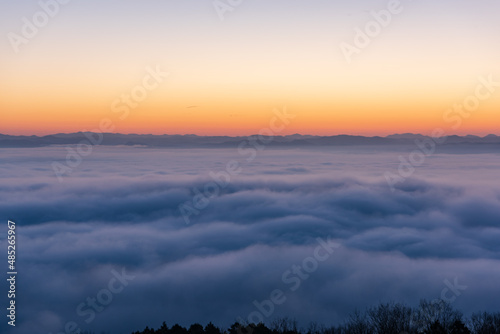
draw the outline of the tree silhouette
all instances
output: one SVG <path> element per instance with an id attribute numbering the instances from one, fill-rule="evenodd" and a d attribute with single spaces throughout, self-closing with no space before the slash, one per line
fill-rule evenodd
<path id="1" fill-rule="evenodd" d="M 369 323 L 373 331 L 377 333 L 392 334 L 407 333 L 412 332 L 411 320 L 412 310 L 411 308 L 401 304 L 382 304 L 378 306 L 371 308 L 367 311 Z"/>
<path id="2" fill-rule="evenodd" d="M 169 334 L 169 331 L 168 327 L 165 322 L 163 322 L 161 327 L 154 333 L 157 334 Z"/>
<path id="3" fill-rule="evenodd" d="M 188 330 L 188 334 L 205 334 L 203 326 L 201 324 L 195 323 L 190 326 Z"/>
<path id="4" fill-rule="evenodd" d="M 237 322 L 233 323 L 228 330 L 228 333 L 231 334 L 252 334 L 254 329 L 249 326 L 246 326 Z"/>
<path id="5" fill-rule="evenodd" d="M 500 313 L 475 313 L 469 318 L 463 318 L 462 314 L 443 301 L 438 299 L 431 302 L 422 299 L 417 309 L 402 304 L 388 303 L 369 308 L 364 313 L 357 310 L 350 314 L 349 318 L 342 325 L 329 327 L 313 323 L 305 330 L 299 328 L 296 320 L 289 318 L 279 318 L 272 321 L 270 327 L 263 323 L 255 324 L 243 324 L 236 322 L 226 330 L 217 327 L 210 322 L 204 327 L 198 323 L 191 324 L 188 329 L 176 323 L 170 330 L 164 321 L 158 330 L 147 327 L 142 331 L 136 331 L 131 334 L 422 334 L 500 334 Z"/>
<path id="6" fill-rule="evenodd" d="M 474 313 L 471 317 L 471 322 L 470 320 L 472 332 L 475 334 L 500 334 L 500 313 L 491 314 L 484 312 L 482 313 Z"/>
<path id="7" fill-rule="evenodd" d="M 457 320 L 452 324 L 450 334 L 468 334 L 472 333 L 470 331 L 461 320 Z"/>
<path id="8" fill-rule="evenodd" d="M 177 324 L 176 324 L 170 329 L 169 334 L 188 334 L 187 329 Z"/>
<path id="9" fill-rule="evenodd" d="M 274 320 L 271 325 L 271 328 L 274 334 L 294 334 L 298 333 L 298 327 L 297 322 L 296 320 L 285 317 L 286 318 L 279 318 Z"/>
<path id="10" fill-rule="evenodd" d="M 210 323 L 206 325 L 204 330 L 205 332 L 205 334 L 222 334 L 220 329 L 219 328 L 215 326 L 210 322 Z"/>
<path id="11" fill-rule="evenodd" d="M 428 329 L 423 333 L 428 334 L 447 334 L 447 332 L 443 325 L 437 320 L 435 322 L 430 325 L 429 329 Z"/>

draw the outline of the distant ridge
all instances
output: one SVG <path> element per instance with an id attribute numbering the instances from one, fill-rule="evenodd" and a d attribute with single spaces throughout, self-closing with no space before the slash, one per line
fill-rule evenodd
<path id="1" fill-rule="evenodd" d="M 108 133 L 100 134 L 89 132 L 78 132 L 66 134 L 62 133 L 43 136 L 15 136 L 0 134 L 0 147 L 4 148 L 15 147 L 40 147 L 56 145 L 75 145 L 83 142 L 111 146 L 133 146 L 185 148 L 232 147 L 237 147 L 244 141 L 251 139 L 257 141 L 261 139 L 266 146 L 291 147 L 336 146 L 374 146 L 415 145 L 415 141 L 421 141 L 429 137 L 419 134 L 406 133 L 402 134 L 395 134 L 384 137 L 376 136 L 372 137 L 349 135 L 321 136 L 295 134 L 291 135 L 270 137 L 256 135 L 235 137 L 227 136 L 200 136 L 191 134 L 183 135 L 124 134 Z M 471 135 L 461 136 L 454 135 L 448 136 L 444 145 L 489 145 L 500 149 L 500 136 L 491 134 L 484 137 Z"/>
<path id="2" fill-rule="evenodd" d="M 387 136 L 386 138 L 399 139 L 420 139 L 425 137 L 424 135 L 418 134 L 408 133 L 404 133 L 406 134 L 396 134 Z"/>

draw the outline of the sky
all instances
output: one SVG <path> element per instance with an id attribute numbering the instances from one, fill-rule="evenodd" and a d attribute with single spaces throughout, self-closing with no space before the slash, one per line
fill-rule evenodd
<path id="1" fill-rule="evenodd" d="M 244 1 L 224 11 L 216 9 L 212 1 L 202 0 L 183 1 L 73 0 L 61 5 L 49 0 L 42 1 L 51 15 L 44 14 L 38 1 L 13 1 L 0 0 L 0 53 L 0 134 L 42 135 L 83 131 L 98 128 L 102 119 L 112 119 L 116 127 L 113 132 L 128 133 L 223 135 L 247 135 L 256 133 L 268 124 L 274 108 L 286 107 L 298 117 L 285 133 L 329 135 L 342 134 L 381 135 L 409 132 L 429 134 L 435 128 L 448 128 L 452 133 L 484 135 L 498 132 L 500 88 L 496 86 L 455 129 L 450 118 L 459 115 L 453 111 L 445 117 L 448 109 L 474 95 L 482 77 L 500 82 L 499 45 L 496 41 L 500 25 L 496 14 L 500 8 L 498 1 L 461 1 L 401 0 L 399 6 L 391 7 L 391 1 L 338 1 L 260 0 Z M 372 26 L 368 45 L 356 43 L 357 30 Z M 391 14 L 377 29 L 372 11 Z M 155 81 L 147 78 L 152 68 L 163 74 Z M 345 56 L 345 46 L 357 47 L 357 52 Z M 126 95 L 138 97 L 136 101 L 123 102 Z M 129 110 L 124 118 L 123 107 Z"/>
<path id="2" fill-rule="evenodd" d="M 125 333 L 151 326 L 213 322 L 224 327 L 241 317 L 251 322 L 260 302 L 268 299 L 277 288 L 287 297 L 264 322 L 283 315 L 295 318 L 304 326 L 311 320 L 329 325 L 342 322 L 352 311 L 390 300 L 416 305 L 422 297 L 431 300 L 449 295 L 451 281 L 463 287 L 452 305 L 467 314 L 477 310 L 498 311 L 498 302 L 490 297 L 498 290 L 500 194 L 498 153 L 492 145 L 483 150 L 435 150 L 404 177 L 402 164 L 420 154 L 416 147 L 378 149 L 353 147 L 290 149 L 253 148 L 246 142 L 237 149 L 165 149 L 74 145 L 0 150 L 0 214 L 18 223 L 18 322 L 15 330 L 0 322 L 0 333 L 61 333 L 70 322 L 83 329 Z M 441 128 L 441 134 L 499 134 L 500 86 L 499 1 L 441 0 L 387 0 L 379 1 L 283 0 L 213 1 L 50 0 L 0 1 L 0 134 L 43 135 L 84 131 L 151 134 L 250 135 L 279 128 L 279 134 L 351 135 L 385 135 L 408 132 L 430 134 Z M 289 272 L 297 265 L 311 268 L 306 278 L 298 278 Z M 241 169 L 219 188 L 236 158 Z M 91 312 L 87 303 L 95 297 L 105 307 Z M 0 248 L 6 249 L 6 231 L 0 231 Z M 389 185 L 386 173 L 392 173 L 399 181 Z M 212 190 L 208 203 L 198 194 Z M 61 180 L 55 166 L 67 172 Z M 0 289 L 8 290 L 4 279 Z"/>
<path id="3" fill-rule="evenodd" d="M 374 152 L 368 149 L 264 150 L 251 162 L 234 149 L 151 149 L 127 147 L 98 147 L 62 182 L 58 182 L 51 167 L 52 162 L 63 160 L 67 152 L 65 146 L 18 149 L 0 149 L 0 209 L 3 219 L 11 219 L 17 223 L 17 321 L 15 329 L 1 321 L 1 333 L 61 333 L 69 322 L 92 332 L 129 333 L 149 327 L 158 328 L 164 320 L 168 325 L 212 322 L 225 328 L 237 320 L 256 321 L 251 315 L 259 309 L 254 305 L 269 299 L 272 291 L 281 290 L 286 299 L 262 320 L 267 323 L 284 316 L 295 318 L 303 328 L 311 321 L 330 325 L 342 323 L 352 311 L 392 301 L 416 307 L 421 299 L 434 300 L 443 297 L 466 315 L 480 311 L 498 312 L 498 278 L 500 274 L 500 198 L 498 153 L 472 154 L 433 154 L 411 176 L 391 190 L 383 175 L 398 168 L 400 151 Z M 240 161 L 240 173 L 232 177 L 187 224 L 178 206 L 191 201 L 213 181 L 212 174 L 219 175 L 231 160 Z M 307 276 L 292 273 L 293 266 L 308 268 Z M 98 311 L 93 312 L 87 298 L 98 300 Z M 4 229 L 0 235 L 0 249 L 7 249 Z M 6 281 L 1 281 L 0 288 L 7 292 Z M 456 293 L 451 293 L 450 286 L 460 286 Z M 318 238 L 329 246 L 316 251 L 322 244 Z M 116 276 L 124 280 L 117 284 Z"/>

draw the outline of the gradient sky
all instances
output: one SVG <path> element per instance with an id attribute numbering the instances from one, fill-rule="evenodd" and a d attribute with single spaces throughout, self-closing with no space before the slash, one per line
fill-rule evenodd
<path id="1" fill-rule="evenodd" d="M 484 135 L 498 132 L 500 89 L 457 128 L 443 120 L 443 113 L 475 92 L 479 76 L 491 75 L 500 82 L 499 46 L 498 41 L 500 3 L 494 0 L 472 1 L 401 0 L 403 11 L 348 64 L 339 47 L 342 42 L 353 44 L 356 27 L 364 27 L 372 18 L 369 11 L 386 9 L 388 1 L 344 1 L 254 0 L 246 1 L 220 19 L 210 0 L 173 1 L 75 0 L 61 7 L 57 14 L 15 53 L 8 39 L 8 33 L 21 34 L 24 16 L 30 20 L 41 9 L 37 1 L 15 2 L 0 0 L 0 33 L 5 37 L 0 40 L 0 134 L 44 134 L 90 130 L 97 128 L 101 119 L 110 117 L 119 133 L 219 134 L 238 135 L 252 134 L 269 125 L 273 108 L 287 107 L 296 117 L 283 133 L 332 135 L 341 133 L 375 135 L 408 132 L 430 133 L 436 126 L 450 133 Z M 112 102 L 141 83 L 147 68 L 158 66 L 171 75 L 122 121 L 111 109 Z"/>

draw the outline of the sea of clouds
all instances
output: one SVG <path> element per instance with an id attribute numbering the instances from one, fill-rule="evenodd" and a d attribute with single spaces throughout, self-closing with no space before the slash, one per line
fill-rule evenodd
<path id="1" fill-rule="evenodd" d="M 356 308 L 361 309 L 384 301 L 396 301 L 416 305 L 421 298 L 434 299 L 446 295 L 456 307 L 467 313 L 479 310 L 497 311 L 500 273 L 500 153 L 434 154 L 412 176 L 391 190 L 384 177 L 385 172 L 397 172 L 401 152 L 377 151 L 368 148 L 322 149 L 275 149 L 262 151 L 249 163 L 233 149 L 151 149 L 135 147 L 96 147 L 72 173 L 59 183 L 51 166 L 53 161 L 65 161 L 65 147 L 22 149 L 0 149 L 0 219 L 4 228 L 0 232 L 0 249 L 6 250 L 7 219 L 15 221 L 17 228 L 17 326 L 7 329 L 5 318 L 0 325 L 2 333 L 57 333 L 65 331 L 65 326 L 122 333 L 168 324 L 213 323 L 222 326 L 260 314 L 267 323 L 279 316 L 295 317 L 303 327 L 310 321 L 336 325 Z M 178 207 L 189 201 L 211 181 L 210 173 L 222 172 L 230 160 L 239 160 L 241 171 L 186 223 Z M 266 303 L 277 290 L 282 292 L 278 303 Z M 293 273 L 293 267 L 309 265 L 309 272 Z M 87 299 L 104 302 L 92 312 Z M 316 250 L 324 243 L 336 246 L 330 253 L 326 247 Z M 454 281 L 462 288 L 453 292 Z M 1 289 L 8 291 L 4 281 Z"/>

